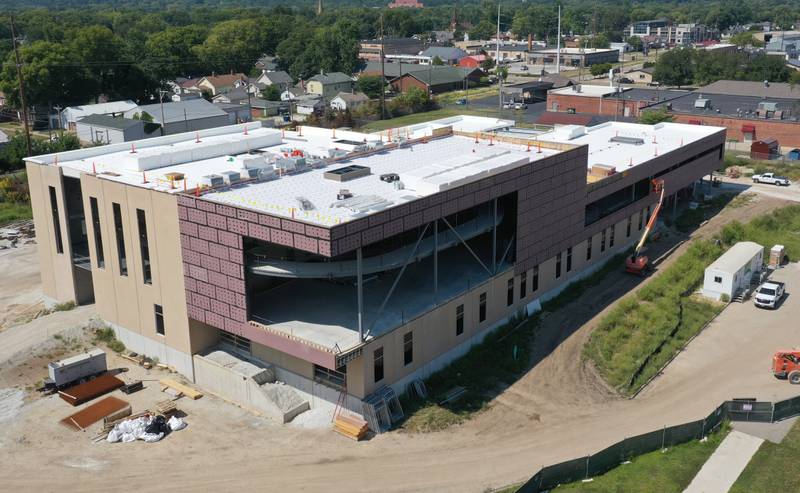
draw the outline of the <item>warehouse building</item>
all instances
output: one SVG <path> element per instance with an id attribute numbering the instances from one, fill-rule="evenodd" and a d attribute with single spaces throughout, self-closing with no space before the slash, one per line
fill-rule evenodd
<path id="1" fill-rule="evenodd" d="M 267 367 L 314 406 L 334 406 L 337 401 L 369 418 L 372 429 L 390 426 L 396 412 L 380 413 L 411 383 L 446 365 L 510 318 L 537 310 L 540 304 L 635 242 L 658 198 L 651 190 L 651 179 L 663 178 L 667 195 L 674 196 L 720 166 L 725 138 L 724 128 L 665 123 L 654 126 L 612 122 L 593 127 L 565 126 L 541 135 L 509 131 L 512 121 L 462 116 L 371 134 L 307 127 L 285 132 L 250 123 L 138 141 L 136 148 L 120 144 L 28 158 L 27 163 L 45 295 L 57 301 L 96 302 L 98 311 L 130 349 L 159 358 L 202 386 L 201 361 L 215 347 Z"/>

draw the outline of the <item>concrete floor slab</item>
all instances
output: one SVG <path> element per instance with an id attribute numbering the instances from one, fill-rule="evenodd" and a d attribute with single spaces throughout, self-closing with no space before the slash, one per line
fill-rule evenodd
<path id="1" fill-rule="evenodd" d="M 779 422 L 773 423 L 739 422 L 732 422 L 732 427 L 736 430 L 777 444 L 781 443 L 797 420 L 798 417 L 783 420 Z"/>
<path id="2" fill-rule="evenodd" d="M 734 430 L 724 439 L 717 449 L 709 458 L 690 484 L 683 493 L 727 493 L 763 442 L 763 439 Z"/>

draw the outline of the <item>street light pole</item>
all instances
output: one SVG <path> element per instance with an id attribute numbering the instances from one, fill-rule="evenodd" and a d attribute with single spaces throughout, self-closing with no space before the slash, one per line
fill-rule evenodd
<path id="1" fill-rule="evenodd" d="M 31 156 L 32 152 L 31 139 L 29 125 L 28 109 L 25 97 L 24 80 L 22 72 L 22 64 L 19 53 L 17 44 L 16 33 L 13 17 L 12 15 L 10 18 L 12 42 L 13 49 L 15 56 L 16 67 L 18 79 L 20 99 L 20 102 L 22 106 L 22 113 L 26 142 L 26 146 L 27 156 Z"/>

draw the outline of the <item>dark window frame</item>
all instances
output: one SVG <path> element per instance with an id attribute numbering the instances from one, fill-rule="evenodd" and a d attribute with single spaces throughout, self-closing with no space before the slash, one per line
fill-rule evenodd
<path id="1" fill-rule="evenodd" d="M 560 252 L 556 254 L 555 263 L 555 278 L 558 279 L 561 277 L 562 255 L 561 251 Z"/>
<path id="2" fill-rule="evenodd" d="M 507 306 L 509 306 L 513 305 L 514 301 L 514 279 L 512 276 L 507 282 Z"/>
<path id="3" fill-rule="evenodd" d="M 609 239 L 609 248 L 613 248 L 614 247 L 615 239 L 615 225 L 613 225 L 609 227 L 610 232 Z"/>
<path id="4" fill-rule="evenodd" d="M 487 311 L 487 295 L 486 291 L 479 294 L 479 323 L 486 321 Z"/>
<path id="5" fill-rule="evenodd" d="M 57 196 L 57 192 L 55 187 L 49 185 L 49 195 L 54 233 L 55 246 L 57 254 L 64 254 L 63 239 L 61 228 L 61 224 Z"/>
<path id="6" fill-rule="evenodd" d="M 105 269 L 104 252 L 103 244 L 98 202 L 96 197 L 90 197 L 90 211 L 93 228 L 93 233 L 95 245 L 96 263 L 99 269 Z"/>
<path id="7" fill-rule="evenodd" d="M 136 209 L 140 248 L 140 252 L 142 268 L 143 282 L 148 285 L 152 285 L 153 281 L 152 276 L 152 270 L 149 251 L 149 244 L 147 232 L 147 224 L 145 211 L 137 208 Z"/>
<path id="8" fill-rule="evenodd" d="M 587 262 L 591 260 L 592 256 L 592 236 L 589 236 L 587 239 L 586 260 Z"/>
<path id="9" fill-rule="evenodd" d="M 601 232 L 601 242 L 600 249 L 601 253 L 605 252 L 606 246 L 606 229 L 604 228 Z"/>
<path id="10" fill-rule="evenodd" d="M 532 293 L 538 291 L 539 287 L 539 266 L 538 264 L 533 267 L 532 272 Z"/>
<path id="11" fill-rule="evenodd" d="M 629 238 L 631 234 L 632 220 L 632 216 L 629 216 L 627 219 L 626 232 L 626 238 Z"/>
<path id="12" fill-rule="evenodd" d="M 384 371 L 384 357 L 383 348 L 382 346 L 373 350 L 373 379 L 375 383 L 376 383 L 384 379 L 385 376 Z"/>
<path id="13" fill-rule="evenodd" d="M 158 304 L 154 304 L 154 308 L 155 322 L 156 333 L 160 335 L 165 336 L 165 325 L 163 311 L 163 306 Z"/>
<path id="14" fill-rule="evenodd" d="M 114 226 L 116 238 L 118 262 L 121 276 L 127 277 L 128 273 L 127 257 L 126 253 L 124 237 L 124 226 L 122 218 L 121 205 L 118 203 L 112 203 L 112 207 L 114 219 Z"/>
<path id="15" fill-rule="evenodd" d="M 567 273 L 571 272 L 572 268 L 572 247 L 568 247 L 567 249 L 566 264 L 566 271 Z"/>
<path id="16" fill-rule="evenodd" d="M 456 306 L 456 336 L 460 336 L 464 331 L 464 306 L 465 305 L 461 304 Z"/>
<path id="17" fill-rule="evenodd" d="M 407 366 L 413 363 L 413 331 L 409 331 L 403 335 L 403 355 L 404 366 Z"/>
<path id="18" fill-rule="evenodd" d="M 520 299 L 524 299 L 527 295 L 527 271 L 521 273 L 520 278 Z"/>

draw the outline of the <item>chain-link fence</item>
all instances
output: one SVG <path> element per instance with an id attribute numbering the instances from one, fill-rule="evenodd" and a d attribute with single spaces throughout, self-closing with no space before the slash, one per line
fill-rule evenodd
<path id="1" fill-rule="evenodd" d="M 703 437 L 717 429 L 727 419 L 733 421 L 773 422 L 800 415 L 800 396 L 778 402 L 760 402 L 753 399 L 736 399 L 724 402 L 704 419 L 674 426 L 627 438 L 591 455 L 566 461 L 542 468 L 518 490 L 518 493 L 536 493 L 554 488 L 560 484 L 565 484 L 586 479 L 603 474 L 624 462 L 640 455 L 670 447 Z"/>

